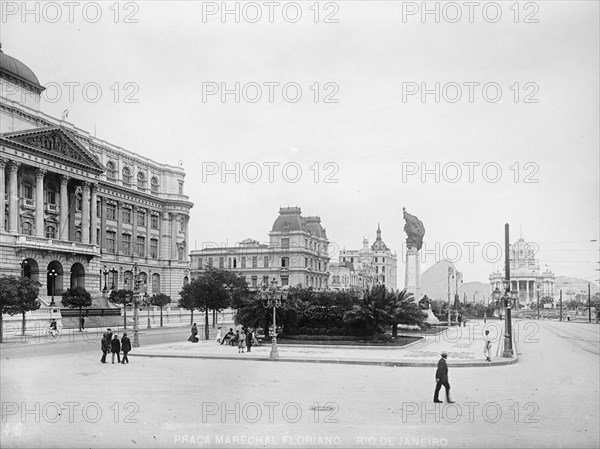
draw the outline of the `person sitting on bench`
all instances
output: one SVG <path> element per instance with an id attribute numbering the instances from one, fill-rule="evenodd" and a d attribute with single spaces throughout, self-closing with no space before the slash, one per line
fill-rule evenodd
<path id="1" fill-rule="evenodd" d="M 234 335 L 233 330 L 234 329 L 230 328 L 229 332 L 226 333 L 224 337 L 223 337 L 221 341 L 221 345 L 227 341 L 228 343 L 229 341 L 229 340 L 233 338 Z"/>

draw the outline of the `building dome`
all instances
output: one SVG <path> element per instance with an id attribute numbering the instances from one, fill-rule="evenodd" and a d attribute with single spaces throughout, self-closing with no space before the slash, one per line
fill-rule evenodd
<path id="1" fill-rule="evenodd" d="M 20 61 L 4 53 L 0 47 L 0 74 L 4 75 L 8 75 L 9 78 L 13 78 L 26 85 L 39 93 L 46 89 L 42 86 L 41 86 L 37 77 L 31 69 Z"/>
<path id="2" fill-rule="evenodd" d="M 301 209 L 297 207 L 286 207 L 280 209 L 279 215 L 275 221 L 272 228 L 272 232 L 286 232 L 299 231 L 303 230 L 303 219 L 301 216 Z"/>

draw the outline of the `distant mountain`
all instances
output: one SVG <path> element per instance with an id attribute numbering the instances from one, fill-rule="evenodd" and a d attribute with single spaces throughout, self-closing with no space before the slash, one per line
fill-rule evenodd
<path id="1" fill-rule="evenodd" d="M 592 296 L 599 291 L 598 285 L 597 285 L 586 280 L 572 277 L 562 276 L 556 276 L 555 281 L 555 297 L 558 298 L 560 289 L 563 291 L 563 300 L 569 300 L 571 295 L 575 300 L 575 295 L 581 293 L 587 296 L 588 288 L 588 284 L 591 284 L 590 288 Z"/>
<path id="2" fill-rule="evenodd" d="M 448 289 L 449 285 L 448 276 L 448 268 L 451 267 L 454 273 L 456 267 L 451 261 L 442 260 L 433 265 L 422 273 L 422 294 L 427 296 L 431 299 L 448 300 Z M 458 285 L 458 290 L 461 302 L 465 302 L 465 294 L 467 302 L 482 302 L 490 298 L 490 284 L 474 281 L 472 282 L 465 282 Z M 456 291 L 456 279 L 450 278 L 450 292 L 453 302 Z"/>

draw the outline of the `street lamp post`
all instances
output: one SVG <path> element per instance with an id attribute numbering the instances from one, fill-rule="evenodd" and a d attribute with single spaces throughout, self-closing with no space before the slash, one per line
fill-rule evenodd
<path id="1" fill-rule="evenodd" d="M 28 262 L 23 256 L 20 263 L 21 271 L 21 277 L 24 277 L 25 273 L 25 267 L 27 266 Z"/>
<path id="2" fill-rule="evenodd" d="M 277 281 L 274 277 L 271 283 L 271 287 L 267 289 L 263 283 L 263 289 L 261 293 L 261 297 L 263 301 L 263 307 L 268 308 L 272 307 L 273 313 L 273 324 L 272 345 L 270 355 L 270 359 L 278 359 L 279 356 L 277 347 L 276 324 L 276 309 L 284 304 L 287 299 L 288 291 L 286 288 L 279 288 L 277 285 Z"/>
<path id="3" fill-rule="evenodd" d="M 499 307 L 504 306 L 505 310 L 505 332 L 504 336 L 505 338 L 503 356 L 509 358 L 513 356 L 512 341 L 511 303 L 516 300 L 516 292 L 511 292 L 509 288 L 505 288 L 504 296 L 497 287 L 492 294 L 493 297 Z"/>
<path id="4" fill-rule="evenodd" d="M 103 293 L 105 297 L 108 291 L 107 284 L 107 278 L 109 271 L 106 265 L 104 265 L 103 270 L 104 280 L 104 284 Z"/>
<path id="5" fill-rule="evenodd" d="M 55 305 L 55 301 L 54 297 L 55 293 L 55 284 L 56 278 L 58 274 L 55 269 L 52 269 L 47 272 L 49 276 L 52 281 L 52 290 L 51 288 L 52 296 L 50 306 L 54 306 Z"/>
<path id="6" fill-rule="evenodd" d="M 134 284 L 134 293 L 133 297 L 134 303 L 134 332 L 133 347 L 139 347 L 139 339 L 138 335 L 139 327 L 138 318 L 139 283 L 141 282 L 139 270 L 137 263 L 135 263 L 132 269 L 133 280 Z"/>
<path id="7" fill-rule="evenodd" d="M 453 278 L 453 269 L 452 267 L 448 267 L 448 316 L 448 327 L 452 326 L 451 325 L 451 290 L 450 285 L 451 275 Z"/>
<path id="8" fill-rule="evenodd" d="M 147 293 L 145 293 L 144 296 L 144 304 L 147 308 L 147 329 L 151 329 L 150 310 L 150 301 L 149 297 Z"/>

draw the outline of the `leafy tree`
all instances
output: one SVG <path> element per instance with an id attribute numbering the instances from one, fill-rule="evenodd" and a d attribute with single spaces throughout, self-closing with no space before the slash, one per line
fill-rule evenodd
<path id="1" fill-rule="evenodd" d="M 26 321 L 25 316 L 26 312 L 39 309 L 42 303 L 37 299 L 39 292 L 40 283 L 28 277 L 6 276 L 0 278 L 0 301 L 2 305 L 2 313 L 6 313 L 12 316 L 18 313 L 22 313 L 22 335 L 25 335 L 25 331 Z M 0 335 L 2 331 L 1 326 L 2 323 L 0 318 Z"/>
<path id="2" fill-rule="evenodd" d="M 413 295 L 405 290 L 392 292 L 386 296 L 389 300 L 385 307 L 386 311 L 389 316 L 389 321 L 392 326 L 392 337 L 397 338 L 397 328 L 398 324 L 409 324 L 422 326 L 427 314 L 423 312 L 419 304 L 415 302 Z"/>
<path id="3" fill-rule="evenodd" d="M 2 314 L 8 314 L 13 315 L 18 312 L 14 312 L 18 299 L 18 278 L 15 276 L 0 276 L 0 343 L 3 342 L 3 327 Z"/>
<path id="4" fill-rule="evenodd" d="M 153 295 L 150 300 L 151 304 L 160 308 L 160 325 L 162 328 L 163 324 L 163 307 L 170 303 L 171 303 L 171 298 L 167 295 L 162 293 L 158 293 Z"/>
<path id="5" fill-rule="evenodd" d="M 207 268 L 199 277 L 183 287 L 180 293 L 181 297 L 179 304 L 182 307 L 192 311 L 195 309 L 205 312 L 205 339 L 209 340 L 209 311 L 212 310 L 218 312 L 229 306 L 233 302 L 240 301 L 247 292 L 247 285 L 243 278 L 236 274 L 228 271 L 214 268 Z"/>
<path id="6" fill-rule="evenodd" d="M 83 287 L 79 286 L 75 286 L 75 287 L 67 289 L 62 295 L 62 299 L 61 301 L 62 305 L 68 308 L 75 309 L 79 308 L 79 331 L 82 331 L 81 327 L 82 307 L 89 307 L 92 305 L 92 301 L 90 293 Z"/>
<path id="7" fill-rule="evenodd" d="M 122 289 L 118 290 L 112 290 L 109 297 L 109 301 L 110 301 L 116 304 L 123 305 L 124 319 L 124 328 L 127 329 L 127 319 L 126 314 L 127 306 L 133 302 L 134 294 L 133 290 Z"/>

